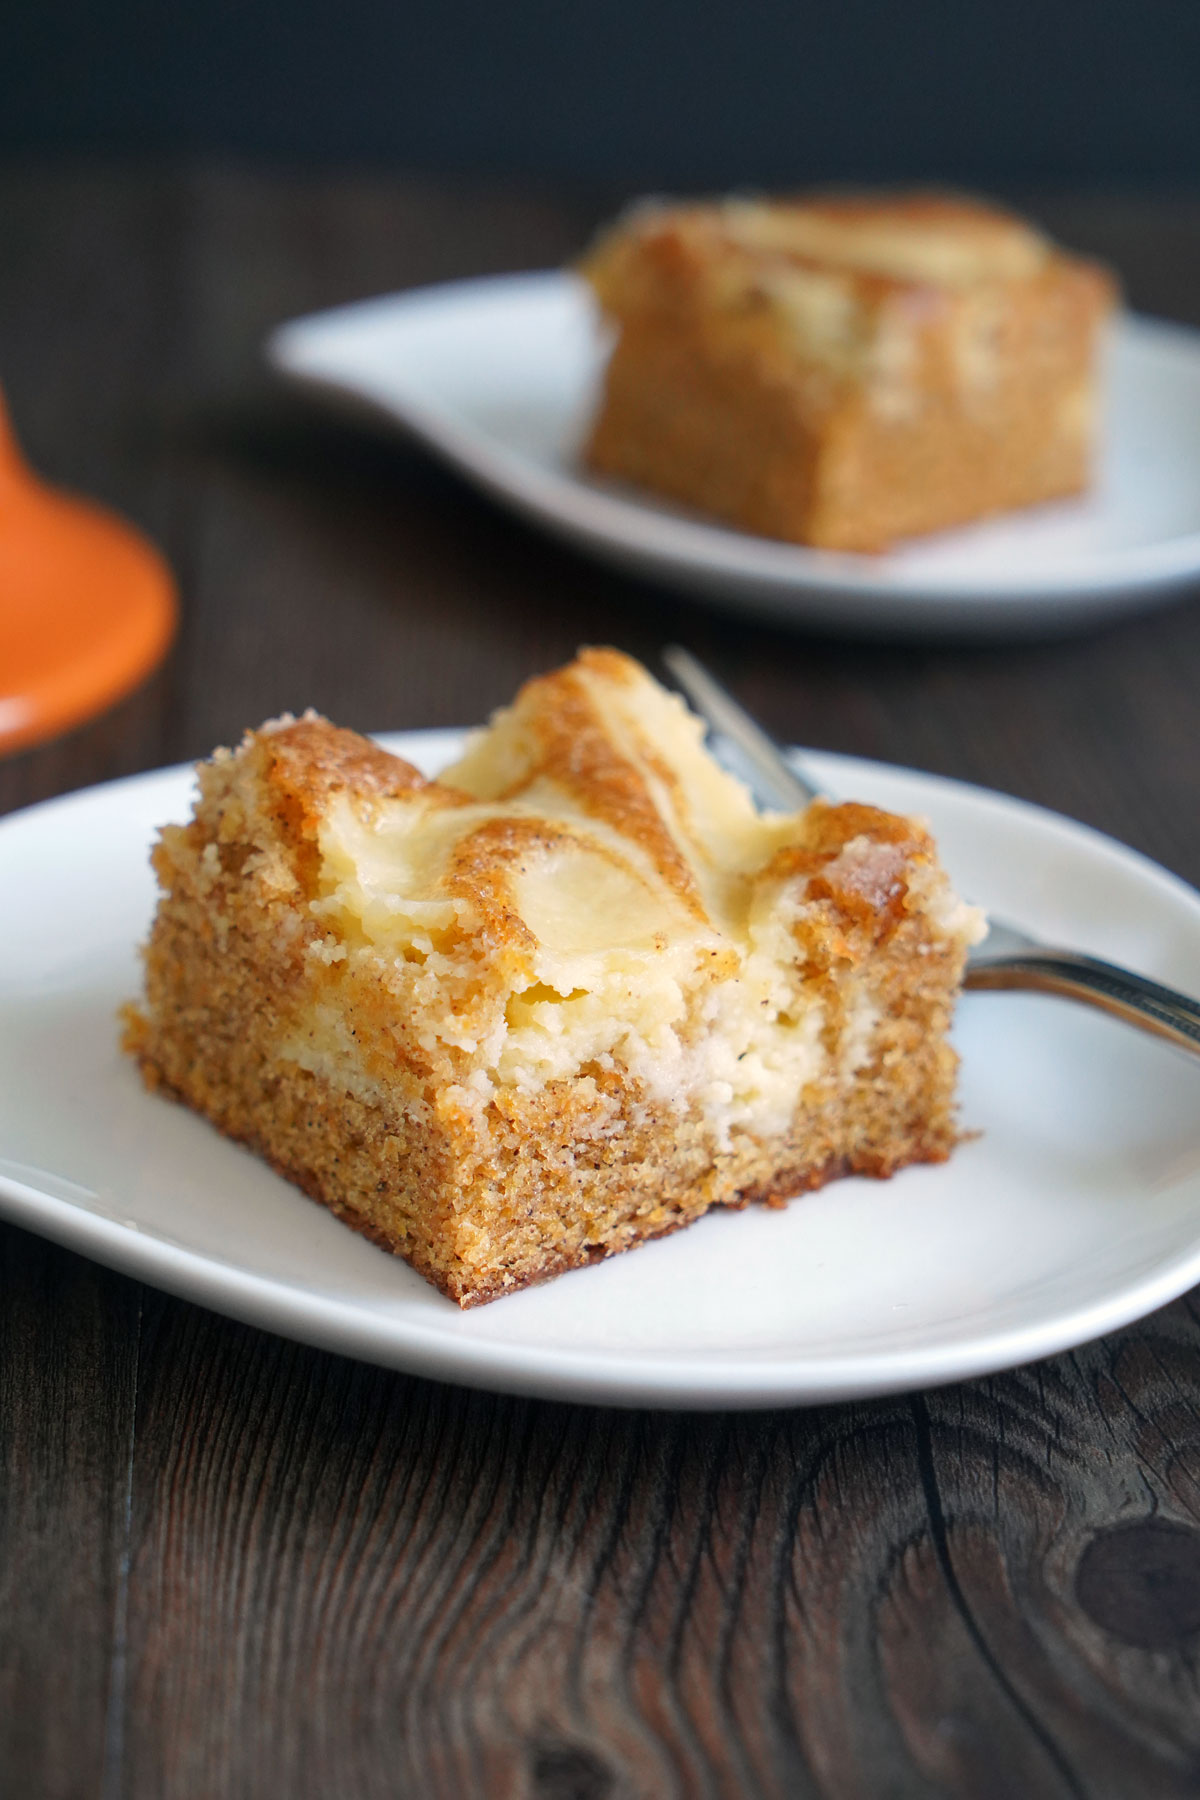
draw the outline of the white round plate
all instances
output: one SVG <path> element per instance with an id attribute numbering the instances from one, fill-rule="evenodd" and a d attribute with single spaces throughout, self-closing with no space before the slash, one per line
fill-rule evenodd
<path id="1" fill-rule="evenodd" d="M 62 798 L 0 822 L 0 1213 L 83 1253 L 232 1316 L 319 1346 L 429 1376 L 502 1390 L 583 1401 L 654 1406 L 748 1407 L 828 1401 L 953 1381 L 1060 1351 L 1151 1311 L 1200 1279 L 1200 1066 L 1141 1034 L 1062 1000 L 995 994 L 966 995 L 960 1013 L 963 1124 L 975 1132 L 946 1165 L 908 1169 L 889 1182 L 842 1180 L 785 1208 L 712 1214 L 678 1235 L 466 1313 L 186 1110 L 147 1094 L 117 1044 L 117 1007 L 139 988 L 137 951 L 155 902 L 146 856 L 156 825 L 187 816 L 191 771 L 171 769 Z M 1200 992 L 1200 896 L 1163 870 L 1082 826 L 980 789 L 853 759 L 812 754 L 805 765 L 834 792 L 930 816 L 959 889 L 1036 930 Z M 459 737 L 436 732 L 383 740 L 432 771 L 452 756 Z"/>
<path id="2" fill-rule="evenodd" d="M 546 272 L 467 281 L 371 300 L 291 322 L 272 334 L 266 352 L 276 371 L 314 391 L 406 428 L 467 479 L 528 520 L 600 559 L 697 597 L 803 624 L 897 637 L 945 634 L 1003 636 L 1059 633 L 1153 604 L 1182 586 L 1200 582 L 1200 332 L 1128 315 L 1117 326 L 1108 369 L 1105 437 L 1095 490 L 1085 499 L 1049 505 L 920 541 L 879 557 L 820 552 L 725 529 L 583 473 L 575 453 L 594 405 L 604 350 L 584 284 L 569 273 Z"/>

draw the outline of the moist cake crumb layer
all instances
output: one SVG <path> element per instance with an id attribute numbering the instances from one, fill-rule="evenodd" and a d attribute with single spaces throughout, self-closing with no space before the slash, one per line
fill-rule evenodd
<path id="1" fill-rule="evenodd" d="M 162 893 L 145 955 L 145 1000 L 126 1012 L 126 1041 L 151 1087 L 183 1100 L 465 1307 L 680 1228 L 714 1206 L 777 1203 L 847 1172 L 886 1176 L 909 1162 L 942 1160 L 954 1145 L 954 1054 L 945 1040 L 967 946 L 983 927 L 952 895 L 923 825 L 866 806 L 816 803 L 801 815 L 763 814 L 704 750 L 701 724 L 628 657 L 587 650 L 570 667 L 529 683 L 439 780 L 316 716 L 275 721 L 201 767 L 194 818 L 163 830 L 153 858 Z"/>

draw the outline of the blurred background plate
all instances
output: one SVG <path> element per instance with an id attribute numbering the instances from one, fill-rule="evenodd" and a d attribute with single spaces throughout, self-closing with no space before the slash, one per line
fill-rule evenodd
<path id="1" fill-rule="evenodd" d="M 708 601 L 826 628 L 891 636 L 1058 634 L 1159 602 L 1200 577 L 1200 332 L 1132 315 L 1120 320 L 1110 358 L 1106 433 L 1098 479 L 1092 494 L 915 542 L 881 557 L 820 552 L 728 530 L 580 472 L 574 456 L 593 403 L 604 352 L 585 286 L 571 274 L 553 271 L 456 282 L 346 306 L 285 324 L 268 339 L 267 358 L 286 379 L 404 426 L 466 478 L 523 517 L 591 555 Z"/>

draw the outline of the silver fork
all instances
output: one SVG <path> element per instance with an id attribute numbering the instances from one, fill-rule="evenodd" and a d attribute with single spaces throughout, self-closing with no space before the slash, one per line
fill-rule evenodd
<path id="1" fill-rule="evenodd" d="M 1086 1003 L 1200 1056 L 1200 1001 L 1114 964 L 1072 950 L 1046 946 L 1016 926 L 992 918 L 987 940 L 970 951 L 964 986 L 976 990 L 1022 990 L 1048 993 Z M 717 739 L 716 748 L 731 747 L 739 773 L 746 772 L 760 796 L 788 811 L 807 806 L 819 792 L 789 764 L 776 744 L 688 650 L 671 645 L 662 652 L 662 660 Z"/>

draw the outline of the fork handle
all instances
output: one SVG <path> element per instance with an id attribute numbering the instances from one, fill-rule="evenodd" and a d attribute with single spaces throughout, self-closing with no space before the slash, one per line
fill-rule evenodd
<path id="1" fill-rule="evenodd" d="M 1191 997 L 1118 966 L 1078 953 L 1041 948 L 972 961 L 965 974 L 964 987 L 979 990 L 1021 990 L 1048 993 L 1083 1002 L 1200 1056 L 1200 1004 Z"/>

